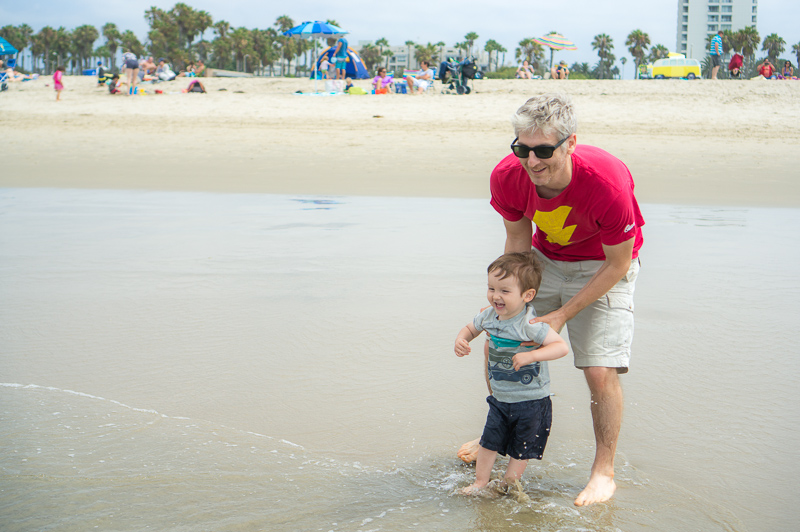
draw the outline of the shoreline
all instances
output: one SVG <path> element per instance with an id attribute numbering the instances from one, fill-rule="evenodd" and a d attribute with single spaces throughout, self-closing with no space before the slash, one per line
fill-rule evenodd
<path id="1" fill-rule="evenodd" d="M 147 86 L 164 90 L 167 95 L 111 96 L 90 77 L 65 77 L 61 103 L 56 101 L 46 79 L 14 85 L 0 99 L 0 127 L 7 132 L 9 155 L 0 178 L 0 187 L 34 187 L 419 197 L 488 198 L 488 177 L 495 164 L 507 154 L 512 137 L 509 115 L 535 93 L 562 90 L 572 95 L 579 117 L 578 141 L 603 148 L 623 160 L 632 171 L 640 203 L 800 207 L 800 186 L 795 178 L 800 159 L 791 156 L 800 140 L 800 84 L 789 81 L 584 81 L 476 80 L 473 94 L 461 96 L 441 94 L 319 97 L 293 94 L 296 90 L 313 91 L 314 82 L 307 79 L 263 78 L 203 78 L 208 94 L 182 94 L 183 81 Z M 355 82 L 366 87 L 368 79 Z"/>

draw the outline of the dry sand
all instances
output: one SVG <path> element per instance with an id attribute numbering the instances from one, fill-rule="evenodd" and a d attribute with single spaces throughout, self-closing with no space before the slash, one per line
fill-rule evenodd
<path id="1" fill-rule="evenodd" d="M 488 175 L 513 139 L 508 116 L 530 96 L 547 91 L 567 91 L 575 100 L 579 115 L 579 142 L 603 147 L 626 162 L 634 175 L 639 201 L 653 203 L 800 206 L 800 127 L 800 83 L 791 81 L 579 81 L 477 80 L 472 94 L 463 96 L 440 94 L 441 84 L 425 95 L 339 96 L 296 95 L 296 91 L 313 92 L 315 83 L 306 79 L 261 78 L 245 79 L 218 78 L 204 79 L 209 94 L 184 94 L 185 80 L 144 87 L 162 89 L 165 95 L 112 96 L 89 77 L 66 77 L 62 102 L 56 102 L 50 78 L 14 85 L 0 96 L 0 123 L 5 155 L 0 177 L 2 187 L 61 187 L 344 195 L 488 197 Z"/>

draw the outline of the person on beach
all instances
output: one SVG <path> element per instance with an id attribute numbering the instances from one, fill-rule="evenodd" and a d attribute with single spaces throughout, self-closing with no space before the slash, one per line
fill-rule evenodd
<path id="1" fill-rule="evenodd" d="M 792 65 L 790 61 L 786 60 L 780 74 L 778 75 L 778 79 L 782 79 L 786 80 L 791 79 L 796 79 L 794 76 L 794 71 Z"/>
<path id="2" fill-rule="evenodd" d="M 60 101 L 60 95 L 64 87 L 62 82 L 63 78 L 63 75 L 65 71 L 65 67 L 59 65 L 53 75 L 54 84 L 54 88 L 56 92 L 56 101 Z"/>
<path id="3" fill-rule="evenodd" d="M 463 494 L 478 494 L 490 484 L 491 473 L 498 453 L 510 456 L 504 478 L 492 483 L 502 491 L 522 477 L 529 459 L 541 459 L 548 439 L 552 418 L 547 361 L 564 357 L 568 352 L 567 343 L 547 324 L 532 321 L 537 316 L 531 303 L 541 283 L 543 266 L 533 251 L 503 254 L 488 267 L 488 287 L 487 296 L 490 306 L 483 310 L 457 334 L 454 350 L 457 356 L 462 357 L 471 353 L 469 343 L 483 331 L 487 332 L 488 353 L 486 358 L 485 373 L 490 394 L 487 398 L 489 411 L 477 455 L 475 482 L 463 490 Z M 522 346 L 522 342 L 533 343 L 537 346 Z"/>
<path id="4" fill-rule="evenodd" d="M 393 78 L 387 75 L 386 68 L 380 67 L 378 70 L 377 75 L 373 78 L 372 83 L 375 94 L 387 94 L 390 90 L 393 83 Z"/>
<path id="5" fill-rule="evenodd" d="M 569 74 L 569 70 L 567 66 L 566 61 L 561 61 L 558 65 L 551 70 L 551 75 L 552 79 L 568 79 Z"/>
<path id="6" fill-rule="evenodd" d="M 566 94 L 544 94 L 530 99 L 518 109 L 512 119 L 515 135 L 510 154 L 495 167 L 490 178 L 491 204 L 502 217 L 506 229 L 505 253 L 533 250 L 544 264 L 542 283 L 533 304 L 538 316 L 533 322 L 548 324 L 557 332 L 567 325 L 575 366 L 583 371 L 591 394 L 590 406 L 596 442 L 596 451 L 589 480 L 574 502 L 577 507 L 605 501 L 615 494 L 614 461 L 623 410 L 623 396 L 618 375 L 628 372 L 633 334 L 633 295 L 638 271 L 644 221 L 634 194 L 634 184 L 631 174 L 623 162 L 600 148 L 577 144 L 577 121 L 573 104 Z M 477 440 L 463 445 L 458 454 L 465 461 L 472 461 L 478 452 Z"/>
<path id="7" fill-rule="evenodd" d="M 709 54 L 712 66 L 711 75 L 711 79 L 714 80 L 718 79 L 717 75 L 721 65 L 721 59 L 723 51 L 722 37 L 723 33 L 720 29 L 712 39 L 710 45 L 710 50 Z"/>
<path id="8" fill-rule="evenodd" d="M 129 50 L 123 54 L 123 62 L 125 69 L 127 84 L 129 88 L 129 93 L 132 94 L 135 92 L 135 88 L 139 80 L 138 79 L 139 63 L 135 54 Z"/>
<path id="9" fill-rule="evenodd" d="M 519 67 L 516 72 L 516 78 L 521 79 L 532 79 L 534 73 L 533 69 L 530 65 L 527 60 L 524 60 L 522 64 Z"/>
<path id="10" fill-rule="evenodd" d="M 346 76 L 346 64 L 349 60 L 347 55 L 348 41 L 343 37 L 341 37 L 337 40 L 335 49 L 331 56 L 335 65 L 336 73 L 336 80 L 344 80 Z"/>
<path id="11" fill-rule="evenodd" d="M 415 75 L 410 74 L 406 76 L 406 81 L 409 93 L 414 95 L 414 89 L 416 88 L 419 94 L 423 93 L 433 81 L 434 75 L 433 71 L 430 67 L 430 63 L 424 60 L 420 62 L 420 71 Z"/>
<path id="12" fill-rule="evenodd" d="M 770 62 L 769 58 L 765 58 L 763 62 L 756 66 L 759 73 L 759 75 L 766 79 L 774 79 L 775 66 Z"/>

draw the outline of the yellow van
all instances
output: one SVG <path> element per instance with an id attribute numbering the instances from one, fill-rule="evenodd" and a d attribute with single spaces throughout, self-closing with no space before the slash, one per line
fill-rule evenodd
<path id="1" fill-rule="evenodd" d="M 684 78 L 692 80 L 700 77 L 701 73 L 701 69 L 699 61 L 695 59 L 686 58 L 681 54 L 670 53 L 670 57 L 657 60 L 647 69 L 651 72 L 651 77 L 656 79 L 675 78 Z"/>

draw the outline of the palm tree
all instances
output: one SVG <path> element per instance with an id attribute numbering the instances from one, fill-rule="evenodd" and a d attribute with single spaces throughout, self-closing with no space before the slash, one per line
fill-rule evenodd
<path id="1" fill-rule="evenodd" d="M 624 78 L 624 68 L 627 61 L 627 58 L 624 56 L 620 58 L 620 61 L 622 65 L 622 71 L 621 78 Z"/>
<path id="2" fill-rule="evenodd" d="M 381 61 L 382 55 L 381 50 L 377 47 L 371 44 L 367 44 L 362 46 L 360 52 L 360 56 L 366 67 L 368 71 L 372 71 L 373 67 Z"/>
<path id="3" fill-rule="evenodd" d="M 138 56 L 144 55 L 144 47 L 141 43 L 136 35 L 130 30 L 126 30 L 122 33 L 121 38 L 122 48 L 127 51 L 131 51 L 133 53 Z"/>
<path id="4" fill-rule="evenodd" d="M 796 44 L 792 45 L 792 50 L 795 55 L 798 64 L 798 68 L 800 68 L 800 41 Z"/>
<path id="5" fill-rule="evenodd" d="M 645 53 L 650 43 L 649 35 L 638 29 L 631 32 L 628 36 L 625 43 L 628 48 L 629 53 L 634 57 L 637 72 L 636 76 L 638 79 L 639 72 L 639 68 L 644 62 Z"/>
<path id="6" fill-rule="evenodd" d="M 527 60 L 532 67 L 536 70 L 538 70 L 540 66 L 540 62 L 545 59 L 545 53 L 543 47 L 531 38 L 527 38 L 520 41 L 518 47 L 515 52 L 515 59 L 518 61 Z"/>
<path id="7" fill-rule="evenodd" d="M 437 52 L 436 45 L 429 42 L 425 45 L 416 45 L 415 55 L 415 59 L 419 62 L 425 61 L 432 65 L 435 61 L 437 56 Z"/>
<path id="8" fill-rule="evenodd" d="M 741 41 L 741 47 L 742 55 L 746 57 L 752 57 L 757 49 L 760 41 L 760 36 L 755 26 L 750 26 L 739 30 L 739 38 Z"/>
<path id="9" fill-rule="evenodd" d="M 93 43 L 101 36 L 95 26 L 89 25 L 83 25 L 74 29 L 72 33 L 72 42 L 76 57 L 79 61 L 79 69 L 85 69 L 92 55 L 93 47 Z"/>
<path id="10" fill-rule="evenodd" d="M 383 47 L 389 47 L 389 43 L 387 39 L 383 37 L 374 42 L 376 47 L 377 45 L 380 57 L 385 57 L 385 66 L 388 70 L 389 57 L 392 55 L 388 50 L 386 51 L 390 53 L 384 54 Z"/>
<path id="11" fill-rule="evenodd" d="M 106 23 L 101 30 L 102 35 L 106 39 L 105 46 L 108 50 L 110 57 L 110 67 L 112 71 L 115 69 L 116 52 L 121 42 L 121 35 L 115 23 Z"/>
<path id="12" fill-rule="evenodd" d="M 607 65 L 607 59 L 614 47 L 612 38 L 606 34 L 602 33 L 595 36 L 592 44 L 592 48 L 597 51 L 600 60 L 598 65 L 599 69 L 600 79 L 605 79 L 605 72 L 610 65 Z"/>
<path id="13" fill-rule="evenodd" d="M 407 64 L 406 69 L 410 69 L 411 63 L 411 47 L 415 45 L 415 43 L 410 40 L 406 40 L 404 44 L 408 47 L 407 62 Z"/>
<path id="14" fill-rule="evenodd" d="M 493 39 L 488 39 L 483 49 L 488 53 L 488 65 L 491 71 L 492 53 L 495 52 L 495 71 L 497 71 L 497 61 L 499 53 L 502 48 L 500 44 Z"/>
<path id="15" fill-rule="evenodd" d="M 669 55 L 669 50 L 664 45 L 658 44 L 651 48 L 648 57 L 648 61 L 653 62 L 662 58 L 667 58 Z"/>
<path id="16" fill-rule="evenodd" d="M 446 59 L 444 56 L 444 51 L 445 43 L 442 41 L 436 42 L 436 46 L 439 47 L 439 54 L 440 60 L 445 61 Z"/>
<path id="17" fill-rule="evenodd" d="M 64 65 L 69 57 L 70 53 L 73 49 L 72 36 L 68 30 L 62 26 L 55 30 L 55 33 L 51 42 L 49 51 L 51 59 L 54 58 L 56 62 L 56 66 L 60 65 Z"/>
<path id="18" fill-rule="evenodd" d="M 294 22 L 288 15 L 278 16 L 274 25 L 278 29 L 279 35 L 279 41 L 281 45 L 281 55 L 282 59 L 281 64 L 281 76 L 284 76 L 284 63 L 286 62 L 288 54 L 289 63 L 287 66 L 287 75 L 288 73 L 288 67 L 291 63 L 291 58 L 294 54 L 294 47 L 293 42 L 290 37 L 287 37 L 281 34 L 295 26 Z"/>
<path id="19" fill-rule="evenodd" d="M 474 32 L 470 32 L 465 35 L 465 41 L 468 46 L 469 50 L 469 52 L 468 52 L 471 57 L 472 54 L 472 48 L 475 42 L 479 37 L 480 36 L 476 33 Z"/>
<path id="20" fill-rule="evenodd" d="M 20 38 L 21 47 L 17 49 L 20 51 L 17 55 L 17 60 L 21 59 L 22 61 L 21 68 L 25 69 L 24 68 L 24 56 L 20 57 L 22 50 L 33 45 L 32 38 L 34 34 L 33 29 L 28 25 L 23 23 L 17 27 Z"/>
<path id="21" fill-rule="evenodd" d="M 785 49 L 786 41 L 775 33 L 773 33 L 764 38 L 762 47 L 762 51 L 766 51 L 768 56 L 773 63 L 777 64 L 778 57 L 783 53 Z"/>
<path id="22" fill-rule="evenodd" d="M 56 38 L 56 30 L 49 26 L 44 26 L 36 35 L 36 40 L 41 48 L 41 51 L 44 56 L 45 66 L 45 73 L 49 74 L 52 72 L 50 63 L 51 59 L 50 54 L 51 48 Z"/>

